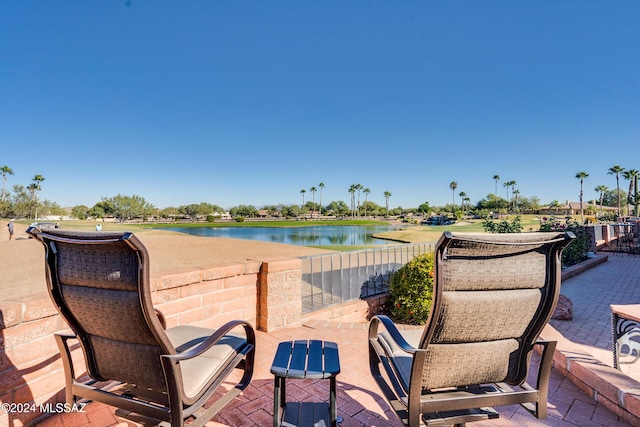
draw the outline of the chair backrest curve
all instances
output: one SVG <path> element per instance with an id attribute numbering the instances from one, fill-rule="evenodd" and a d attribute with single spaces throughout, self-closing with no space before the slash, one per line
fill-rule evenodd
<path id="1" fill-rule="evenodd" d="M 175 350 L 166 335 L 152 305 L 149 278 L 149 256 L 142 242 L 131 233 L 81 232 L 62 230 L 39 230 L 31 227 L 27 232 L 42 242 L 46 249 L 47 281 L 50 295 L 61 315 L 79 339 L 83 349 L 89 375 L 96 380 L 114 380 L 162 391 L 166 389 L 160 354 L 175 354 Z"/>
<path id="2" fill-rule="evenodd" d="M 481 234 L 445 232 L 436 246 L 434 286 L 432 308 L 422 336 L 421 347 L 427 351 L 425 367 L 421 367 L 423 388 L 430 388 L 500 382 L 519 384 L 526 380 L 528 361 L 531 351 L 543 328 L 552 315 L 560 292 L 561 252 L 575 236 L 570 233 L 541 233 Z"/>

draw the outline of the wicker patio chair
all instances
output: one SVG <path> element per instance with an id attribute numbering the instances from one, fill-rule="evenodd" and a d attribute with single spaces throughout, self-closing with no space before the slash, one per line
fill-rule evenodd
<path id="1" fill-rule="evenodd" d="M 118 408 L 118 415 L 146 423 L 180 426 L 188 419 L 193 427 L 203 425 L 245 388 L 251 380 L 254 365 L 255 337 L 253 327 L 245 321 L 232 321 L 215 330 L 191 326 L 179 326 L 165 330 L 163 317 L 152 305 L 149 278 L 149 256 L 143 244 L 132 233 L 76 232 L 49 229 L 43 230 L 32 227 L 27 232 L 45 245 L 47 281 L 50 295 L 55 305 L 74 334 L 55 334 L 64 367 L 67 404 L 75 404 L 84 399 L 99 401 Z M 84 355 L 84 366 L 70 353 L 78 341 Z M 212 406 L 205 408 L 204 403 L 209 401 Z M 88 374 L 82 373 L 85 366 Z"/>
<path id="2" fill-rule="evenodd" d="M 556 341 L 538 342 L 539 334 L 552 315 L 559 295 L 561 271 L 560 254 L 575 236 L 571 233 L 463 234 L 445 232 L 437 244 L 435 254 L 435 274 L 432 307 L 424 329 L 399 329 L 388 317 L 381 315 L 372 318 L 369 329 L 370 370 L 391 406 L 406 426 L 463 425 L 468 422 L 497 418 L 498 414 L 491 406 L 521 404 L 539 419 L 546 419 L 547 391 Z M 536 344 L 541 345 L 542 354 L 535 388 L 526 383 L 531 353 Z"/>

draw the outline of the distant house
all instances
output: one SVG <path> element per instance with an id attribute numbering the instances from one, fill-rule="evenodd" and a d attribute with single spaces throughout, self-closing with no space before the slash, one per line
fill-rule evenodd
<path id="1" fill-rule="evenodd" d="M 554 207 L 548 205 L 544 206 L 539 209 L 539 214 L 546 215 L 555 215 L 559 216 L 580 215 L 580 202 L 566 201 L 564 204 Z M 586 202 L 583 202 L 583 208 L 585 212 L 591 211 L 600 212 L 600 205 Z M 602 210 L 605 212 L 617 212 L 617 207 L 603 206 Z"/>

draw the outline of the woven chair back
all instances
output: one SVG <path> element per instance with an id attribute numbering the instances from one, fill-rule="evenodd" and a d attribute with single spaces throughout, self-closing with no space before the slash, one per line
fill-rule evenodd
<path id="1" fill-rule="evenodd" d="M 560 291 L 560 250 L 566 245 L 563 233 L 473 234 L 445 233 L 436 246 L 436 259 L 433 308 L 422 338 L 421 347 L 427 349 L 427 359 L 423 367 L 422 384 L 426 389 L 474 384 L 505 382 L 518 385 L 526 379 L 529 356 L 535 342 L 551 315 Z"/>
<path id="2" fill-rule="evenodd" d="M 62 316 L 80 340 L 90 376 L 97 380 L 115 380 L 165 392 L 166 385 L 160 359 L 160 354 L 176 354 L 165 334 L 152 306 L 150 297 L 148 255 L 142 243 L 130 233 L 84 233 L 48 230 L 38 236 L 46 243 L 49 290 Z"/>

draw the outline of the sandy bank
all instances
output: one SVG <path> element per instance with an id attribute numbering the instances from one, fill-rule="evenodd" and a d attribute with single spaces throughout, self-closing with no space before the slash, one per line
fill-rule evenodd
<path id="1" fill-rule="evenodd" d="M 258 260 L 275 257 L 296 257 L 330 252 L 326 250 L 301 246 L 238 239 L 203 237 L 154 230 L 148 231 L 136 231 L 136 235 L 142 240 L 149 252 L 151 261 L 150 266 L 152 276 L 156 276 L 181 272 L 252 259 Z M 46 293 L 44 266 L 44 247 L 33 239 L 29 239 L 26 233 L 27 225 L 15 224 L 14 240 L 8 241 L 7 221 L 0 221 L 0 301 L 21 301 L 35 295 L 41 296 Z"/>

